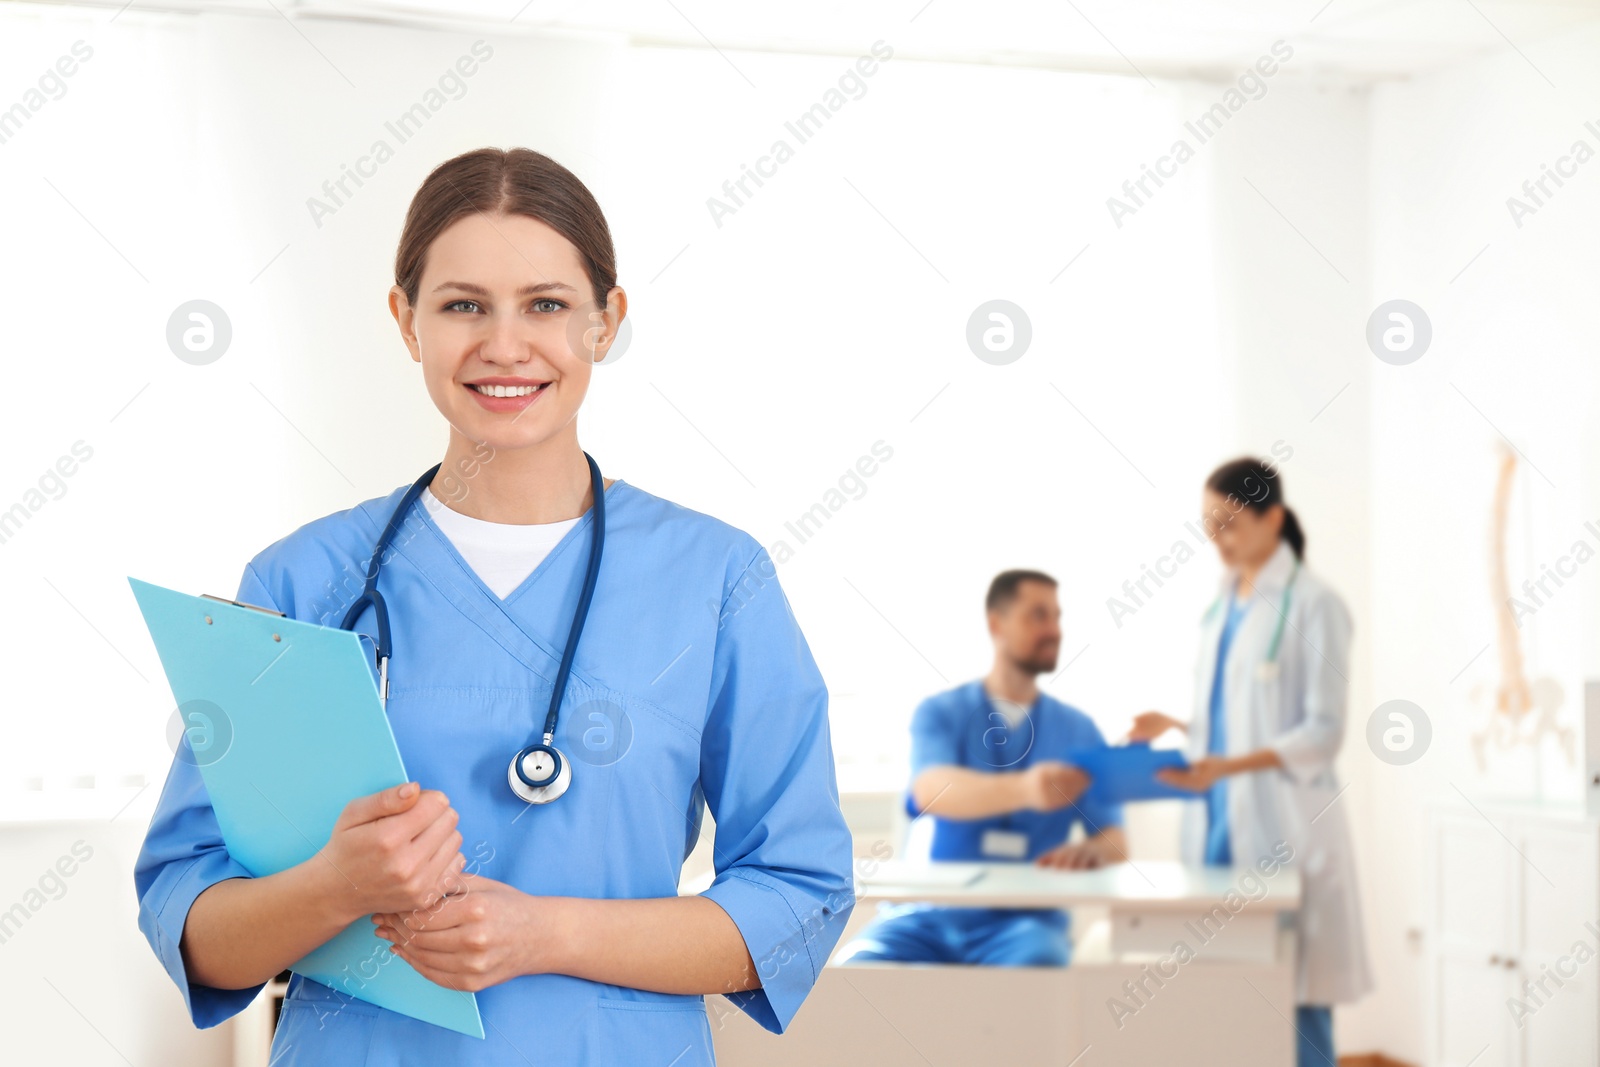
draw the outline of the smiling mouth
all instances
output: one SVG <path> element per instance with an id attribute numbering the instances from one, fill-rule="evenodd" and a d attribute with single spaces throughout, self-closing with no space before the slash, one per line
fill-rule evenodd
<path id="1" fill-rule="evenodd" d="M 517 386 L 468 384 L 468 387 L 481 395 L 495 397 L 514 397 L 527 396 L 542 391 L 552 383 L 546 382 L 535 386 L 531 385 Z"/>

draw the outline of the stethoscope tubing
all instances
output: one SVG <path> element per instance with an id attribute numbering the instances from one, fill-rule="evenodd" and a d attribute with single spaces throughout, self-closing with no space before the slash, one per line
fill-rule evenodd
<path id="1" fill-rule="evenodd" d="M 392 653 L 390 621 L 386 603 L 378 587 L 383 558 L 407 513 L 442 467 L 442 462 L 430 468 L 409 488 L 385 525 L 367 567 L 363 591 L 346 611 L 340 629 L 351 629 L 369 604 L 373 609 L 377 633 L 374 642 L 380 677 L 380 697 L 385 707 L 388 693 L 388 662 Z M 561 659 L 543 731 L 543 744 L 551 745 L 558 721 L 559 708 L 564 696 L 577 645 L 581 636 L 597 582 L 605 535 L 605 499 L 603 478 L 595 460 L 586 451 L 584 455 L 590 471 L 594 513 L 590 554 L 583 584 Z"/>
<path id="2" fill-rule="evenodd" d="M 1274 630 L 1264 662 L 1275 664 L 1291 601 L 1293 587 L 1301 567 L 1300 561 L 1296 560 L 1285 587 Z M 1223 602 L 1220 595 L 1211 605 L 1202 617 L 1202 622 L 1208 621 L 1216 612 Z"/>

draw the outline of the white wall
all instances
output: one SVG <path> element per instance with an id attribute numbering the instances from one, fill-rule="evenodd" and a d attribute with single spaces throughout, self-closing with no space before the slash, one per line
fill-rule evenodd
<path id="1" fill-rule="evenodd" d="M 1352 784 L 1338 800 L 1356 835 L 1366 835 L 1384 819 L 1359 784 L 1372 760 L 1363 736 L 1372 701 L 1371 644 L 1382 603 L 1370 591 L 1372 517 L 1369 491 L 1372 354 L 1362 340 L 1371 302 L 1366 178 L 1369 170 L 1367 90 L 1331 83 L 1276 89 L 1233 138 L 1218 143 L 1218 289 L 1228 322 L 1236 430 L 1242 444 L 1285 439 L 1295 450 L 1281 468 L 1287 495 L 1307 536 L 1306 560 L 1345 599 L 1355 625 L 1350 664 L 1346 740 L 1339 764 L 1341 779 Z M 1336 1046 L 1341 1053 L 1394 1049 L 1384 1034 L 1361 1026 L 1359 1010 L 1336 1012 Z M 1358 849 L 1357 872 L 1364 890 L 1384 880 L 1383 873 Z M 1380 996 L 1387 997 L 1390 975 L 1383 973 Z"/>
<path id="2" fill-rule="evenodd" d="M 1372 303 L 1398 296 L 1421 304 L 1434 323 L 1433 349 L 1414 365 L 1370 367 L 1372 434 L 1369 460 L 1373 615 L 1369 624 L 1373 703 L 1400 697 L 1420 704 L 1434 724 L 1434 749 L 1414 766 L 1392 767 L 1373 759 L 1352 760 L 1352 800 L 1364 800 L 1367 814 L 1359 856 L 1381 990 L 1344 1018 L 1340 1035 L 1418 1062 L 1422 1056 L 1421 958 L 1409 933 L 1423 925 L 1421 840 L 1427 802 L 1511 796 L 1575 797 L 1580 779 L 1553 744 L 1506 753 L 1480 774 L 1469 745 L 1484 716 L 1473 687 L 1494 684 L 1499 672 L 1488 566 L 1489 511 L 1500 431 L 1550 480 L 1523 465 L 1512 508 L 1509 556 L 1513 587 L 1569 551 L 1579 537 L 1600 548 L 1583 523 L 1600 519 L 1600 450 L 1593 308 L 1600 277 L 1592 240 L 1600 219 L 1600 161 L 1591 161 L 1518 229 L 1505 202 L 1581 139 L 1600 151 L 1600 135 L 1583 127 L 1594 118 L 1600 36 L 1590 31 L 1549 40 L 1426 78 L 1374 90 L 1370 115 L 1370 209 Z M 1559 716 L 1568 727 L 1581 724 L 1581 679 L 1600 674 L 1599 566 L 1593 560 L 1520 630 L 1529 676 L 1557 678 L 1567 694 Z"/>
<path id="3" fill-rule="evenodd" d="M 392 118 L 470 49 L 474 34 L 302 21 L 314 48 L 273 18 L 151 16 L 130 8 L 112 25 L 27 7 L 7 12 L 15 69 L 42 69 L 82 36 L 96 53 L 13 140 L 0 182 L 13 202 L 31 202 L 4 278 L 30 313 L 16 323 L 22 394 L 53 399 L 20 407 L 4 428 L 17 496 L 80 437 L 94 455 L 8 543 L 0 589 L 40 620 L 14 634 L 26 700 L 66 708 L 85 742 L 64 751 L 43 721 L 18 717 L 21 744 L 0 754 L 0 777 L 160 774 L 170 756 L 162 732 L 170 699 L 124 578 L 229 594 L 246 559 L 299 524 L 407 482 L 439 454 L 445 436 L 384 306 L 404 206 L 428 168 L 478 144 L 535 144 L 590 181 L 615 231 L 634 338 L 586 407 L 584 441 L 611 473 L 791 547 L 782 575 L 829 683 L 844 780 L 901 774 L 908 716 L 917 699 L 980 672 L 989 657 L 980 604 L 989 577 L 1006 566 L 1039 565 L 1062 577 L 1069 655 L 1085 655 L 1051 687 L 1120 730 L 1135 709 L 1184 697 L 1185 656 L 1148 666 L 1143 648 L 1187 633 L 1194 606 L 1118 631 L 1103 602 L 1177 536 L 1226 432 L 1211 414 L 1223 392 L 1210 292 L 1190 283 L 1211 269 L 1205 175 L 1197 170 L 1119 232 L 1103 202 L 1179 124 L 1178 93 L 1126 79 L 890 61 L 740 209 L 716 226 L 705 204 L 839 81 L 853 59 L 640 49 L 507 37 L 427 126 L 318 227 L 305 203 L 362 156 Z M 206 368 L 179 363 L 162 340 L 170 310 L 197 295 L 220 303 L 234 322 L 232 349 Z M 979 362 L 964 343 L 968 314 L 995 296 L 1022 304 L 1034 323 L 1029 354 L 1006 368 Z M 881 440 L 894 455 L 803 545 L 787 529 Z M 95 389 L 58 400 L 64 372 Z M 1169 603 L 1198 600 L 1195 572 Z M 132 71 L 175 69 L 177 85 Z"/>
<path id="4" fill-rule="evenodd" d="M 437 458 L 446 438 L 384 307 L 395 243 L 409 196 L 435 163 L 479 144 L 532 144 L 589 181 L 613 226 L 635 334 L 627 353 L 598 377 L 582 439 L 612 474 L 793 548 L 782 577 L 833 692 L 835 739 L 844 787 L 902 781 L 907 719 L 917 699 L 983 671 L 990 656 L 980 606 L 989 578 L 1005 566 L 1041 566 L 1061 577 L 1070 667 L 1049 687 L 1119 731 L 1134 711 L 1186 700 L 1189 651 L 1151 658 L 1150 647 L 1182 647 L 1209 592 L 1198 563 L 1120 631 L 1103 604 L 1183 532 L 1205 471 L 1227 442 L 1213 293 L 1191 282 L 1213 270 L 1208 175 L 1196 167 L 1120 231 L 1103 204 L 1182 123 L 1184 91 L 1136 80 L 890 61 L 721 228 L 705 205 L 837 82 L 854 59 L 621 48 L 605 42 L 493 37 L 493 55 L 319 227 L 305 205 L 465 54 L 479 33 L 231 15 L 177 16 L 6 5 L 0 12 L 0 67 L 25 74 L 8 106 L 80 39 L 93 52 L 0 148 L 0 192 L 14 206 L 1 265 L 16 380 L 1 428 L 8 474 L 2 506 L 39 499 L 0 550 L 8 693 L 0 768 L 0 820 L 69 805 L 5 792 L 20 783 L 147 782 L 109 791 L 95 813 L 117 827 L 143 827 L 167 769 L 170 696 L 125 578 L 230 595 L 249 556 L 303 522 L 406 483 Z M 174 997 L 133 928 L 132 853 L 110 851 L 17 937 L 57 946 L 68 973 L 95 973 L 62 1004 L 7 944 L 0 988 L 17 1018 L 43 1020 L 8 1032 L 6 1050 L 30 1060 L 170 1062 Z M 230 351 L 208 367 L 179 362 L 164 340 L 171 310 L 197 296 L 222 305 L 234 327 Z M 1032 348 L 1003 368 L 978 361 L 964 340 L 971 310 L 997 296 L 1024 306 L 1033 323 Z M 15 822 L 0 835 L 7 904 L 22 897 L 52 839 L 68 845 L 79 826 Z M 804 545 L 785 530 L 881 439 L 894 456 Z M 58 483 L 40 479 L 80 439 L 93 452 Z M 220 1036 L 208 1033 L 183 1054 L 198 1063 Z"/>
<path id="5" fill-rule="evenodd" d="M 144 826 L 132 818 L 109 819 L 109 812 L 98 817 L 0 826 L 0 910 L 6 911 L 6 936 L 0 944 L 0 998 L 5 1002 L 0 1047 L 5 1062 L 150 1067 L 168 1064 L 206 1065 L 232 1063 L 231 1025 L 201 1031 L 194 1029 L 180 996 L 141 934 L 131 872 L 144 836 Z"/>
<path id="6" fill-rule="evenodd" d="M 0 182 L 9 203 L 31 205 L 11 218 L 2 281 L 26 311 L 11 323 L 16 382 L 4 427 L 9 508 L 80 438 L 93 455 L 0 548 L 0 597 L 30 610 L 7 634 L 8 654 L 29 666 L 9 707 L 51 709 L 8 722 L 18 741 L 0 757 L 0 779 L 91 773 L 114 780 L 127 773 L 163 774 L 171 753 L 163 731 L 172 700 L 125 578 L 232 596 L 246 558 L 305 521 L 408 481 L 441 453 L 445 435 L 393 330 L 384 302 L 404 203 L 428 169 L 467 145 L 500 142 L 512 131 L 578 161 L 599 135 L 593 124 L 549 120 L 540 99 L 571 91 L 604 93 L 613 51 L 605 46 L 500 40 L 492 59 L 334 215 L 315 225 L 305 202 L 385 134 L 384 122 L 409 106 L 469 49 L 475 36 L 322 23 L 308 29 L 337 70 L 282 23 L 259 18 L 150 16 L 131 8 L 117 20 L 24 8 L 3 14 L 7 70 L 42 71 L 81 38 L 94 52 L 54 100 L 5 143 Z M 174 307 L 198 296 L 221 305 L 232 321 L 233 343 L 221 360 L 199 368 L 179 361 L 166 346 L 166 322 Z"/>

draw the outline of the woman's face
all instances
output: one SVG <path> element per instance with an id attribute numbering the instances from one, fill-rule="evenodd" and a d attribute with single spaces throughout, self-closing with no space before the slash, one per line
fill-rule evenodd
<path id="1" fill-rule="evenodd" d="M 1283 507 L 1276 503 L 1261 511 L 1254 510 L 1237 498 L 1230 498 L 1207 488 L 1203 494 L 1203 529 L 1216 547 L 1224 565 L 1234 570 L 1244 566 L 1259 566 L 1276 551 L 1283 519 Z"/>
<path id="2" fill-rule="evenodd" d="M 603 359 L 627 309 L 622 288 L 612 287 L 603 313 L 593 303 L 591 286 L 576 247 L 546 223 L 524 216 L 476 213 L 460 218 L 439 234 L 427 251 L 415 306 L 411 306 L 399 286 L 391 288 L 390 305 L 413 359 L 421 364 L 428 394 L 449 423 L 466 438 L 501 450 L 528 447 L 544 442 L 572 423 L 585 396 L 594 363 Z M 505 396 L 485 396 L 481 386 L 505 385 Z"/>

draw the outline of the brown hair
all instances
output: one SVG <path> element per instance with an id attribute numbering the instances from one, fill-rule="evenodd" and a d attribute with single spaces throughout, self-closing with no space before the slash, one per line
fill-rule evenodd
<path id="1" fill-rule="evenodd" d="M 395 260 L 395 283 L 415 307 L 427 252 L 435 238 L 458 219 L 476 213 L 523 215 L 546 223 L 574 245 L 584 264 L 597 306 L 603 310 L 608 293 L 616 281 L 615 251 L 607 222 L 591 191 L 573 173 L 544 154 L 525 148 L 480 148 L 455 157 L 437 166 L 421 184 L 409 205 Z"/>
<path id="2" fill-rule="evenodd" d="M 1057 585 L 1056 580 L 1048 574 L 1035 570 L 1015 569 L 1002 572 L 993 579 L 986 596 L 985 605 L 987 611 L 994 611 L 1006 609 L 1017 597 L 1020 585 L 1026 581 L 1034 581 L 1043 583 L 1053 587 Z"/>

